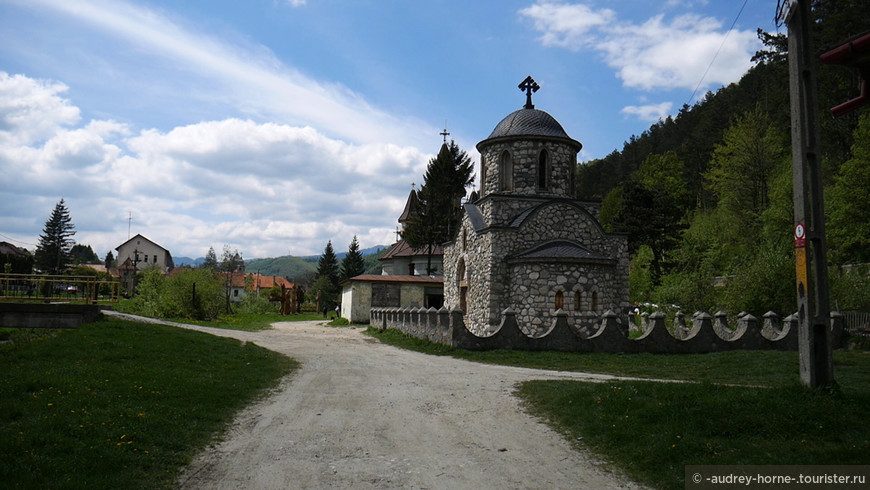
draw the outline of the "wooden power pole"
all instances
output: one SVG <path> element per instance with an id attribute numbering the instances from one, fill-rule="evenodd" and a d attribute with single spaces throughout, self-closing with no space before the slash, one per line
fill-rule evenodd
<path id="1" fill-rule="evenodd" d="M 829 296 L 823 194 L 823 183 L 821 177 L 821 157 L 816 79 L 816 57 L 811 37 L 811 17 L 810 0 L 787 0 L 787 10 L 784 14 L 788 27 L 788 43 L 793 170 L 796 276 L 796 286 L 799 328 L 798 333 L 801 382 L 812 387 L 824 387 L 834 383 L 831 337 Z"/>

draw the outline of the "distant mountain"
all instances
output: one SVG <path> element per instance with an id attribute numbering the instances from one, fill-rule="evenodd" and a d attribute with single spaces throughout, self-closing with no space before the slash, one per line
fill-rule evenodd
<path id="1" fill-rule="evenodd" d="M 245 260 L 245 267 L 247 272 L 256 273 L 258 272 L 263 275 L 288 277 L 292 279 L 303 280 L 315 276 L 320 255 L 310 256 L 285 256 L 273 258 L 251 259 Z M 388 246 L 378 245 L 360 251 L 366 262 L 366 273 L 380 274 L 380 265 L 378 258 L 383 255 Z M 202 257 L 195 259 L 187 257 L 174 257 L 175 266 L 188 266 L 197 267 L 206 260 Z M 340 262 L 346 255 L 346 251 L 335 255 Z"/>
<path id="2" fill-rule="evenodd" d="M 187 257 L 173 257 L 173 261 L 176 266 L 186 266 L 188 265 L 193 267 L 197 267 L 203 263 L 205 259 L 202 257 L 194 259 Z"/>
<path id="3" fill-rule="evenodd" d="M 275 258 L 255 259 L 245 260 L 246 272 L 258 272 L 263 275 L 281 276 L 299 280 L 303 280 L 307 277 L 313 277 L 316 272 L 320 255 L 313 255 L 309 256 L 284 256 Z M 377 259 L 381 256 L 388 247 L 381 245 L 361 250 L 367 267 L 366 273 L 380 273 L 380 264 Z M 339 261 L 346 256 L 346 251 L 336 255 Z"/>
<path id="4" fill-rule="evenodd" d="M 364 257 L 373 254 L 377 254 L 383 250 L 388 248 L 390 246 L 378 245 L 370 248 L 360 250 L 360 252 Z M 305 260 L 309 260 L 313 259 L 316 262 L 320 257 L 320 255 L 312 255 L 310 256 L 305 256 L 299 257 Z M 336 251 L 336 257 L 340 260 L 346 256 L 347 252 L 340 252 Z"/>

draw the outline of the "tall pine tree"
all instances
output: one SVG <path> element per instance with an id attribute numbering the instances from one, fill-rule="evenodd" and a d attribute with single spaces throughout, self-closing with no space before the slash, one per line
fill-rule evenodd
<path id="1" fill-rule="evenodd" d="M 348 251 L 341 264 L 340 280 L 343 281 L 362 274 L 365 272 L 365 264 L 364 259 L 360 251 L 358 240 L 355 234 L 352 241 L 349 245 Z"/>
<path id="2" fill-rule="evenodd" d="M 415 250 L 427 249 L 427 274 L 434 273 L 431 262 L 434 247 L 450 240 L 458 228 L 461 217 L 461 199 L 466 195 L 466 187 L 472 183 L 474 179 L 472 160 L 453 142 L 443 144 L 437 156 L 429 162 L 421 189 L 417 194 L 419 201 L 416 211 L 405 224 L 402 238 Z"/>
<path id="3" fill-rule="evenodd" d="M 36 265 L 41 270 L 50 274 L 59 274 L 65 269 L 70 260 L 70 250 L 75 242 L 71 237 L 76 234 L 67 207 L 63 198 L 56 205 L 40 236 L 35 255 Z"/>
<path id="4" fill-rule="evenodd" d="M 320 307 L 330 310 L 337 304 L 339 292 L 339 264 L 330 240 L 327 244 L 323 253 L 319 259 L 318 263 L 317 276 L 309 291 L 309 301 L 316 301 L 319 292 L 320 298 Z"/>

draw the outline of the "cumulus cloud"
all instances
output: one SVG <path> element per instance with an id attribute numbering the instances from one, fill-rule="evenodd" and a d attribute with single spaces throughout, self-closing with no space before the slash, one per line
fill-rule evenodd
<path id="1" fill-rule="evenodd" d="M 59 95 L 67 91 L 68 87 L 61 83 L 29 78 L 22 75 L 10 75 L 5 72 L 0 72 L 0 141 L 4 144 L 29 144 L 49 137 L 61 127 L 77 123 L 80 118 L 80 111 Z"/>
<path id="2" fill-rule="evenodd" d="M 626 106 L 619 112 L 626 115 L 635 116 L 643 121 L 656 122 L 665 118 L 668 114 L 673 104 L 670 102 L 664 102 L 657 104 L 652 104 L 637 106 Z"/>
<path id="3" fill-rule="evenodd" d="M 219 249 L 225 243 L 241 250 L 247 258 L 296 254 L 320 254 L 327 240 L 333 239 L 336 250 L 342 250 L 355 233 L 366 246 L 392 243 L 395 224 L 410 182 L 421 175 L 430 156 L 414 148 L 382 143 L 355 144 L 330 138 L 312 128 L 231 118 L 177 127 L 167 131 L 148 129 L 133 134 L 125 124 L 97 119 L 81 125 L 79 109 L 60 95 L 66 88 L 63 84 L 0 73 L 0 101 L 4 122 L 0 144 L 0 171 L 12 177 L 0 182 L 0 229 L 13 234 L 45 221 L 54 203 L 63 197 L 67 200 L 80 243 L 91 244 L 101 256 L 127 239 L 127 213 L 133 214 L 133 233 L 140 232 L 171 250 L 176 255 L 203 256 L 210 245 Z"/>
<path id="4" fill-rule="evenodd" d="M 616 19 L 616 13 L 609 9 L 594 10 L 584 4 L 569 4 L 542 2 L 520 10 L 520 14 L 532 19 L 537 30 L 542 32 L 540 40 L 545 46 L 557 46 L 576 50 L 585 45 L 595 44 L 597 38 L 593 29 L 606 27 Z"/>
<path id="5" fill-rule="evenodd" d="M 536 30 L 541 31 L 540 42 L 546 46 L 556 46 L 575 50 L 586 49 L 597 51 L 605 63 L 614 69 L 624 86 L 646 91 L 677 88 L 695 89 L 714 57 L 715 62 L 705 77 L 703 87 L 731 83 L 750 67 L 750 58 L 759 45 L 755 32 L 736 30 L 729 33 L 717 19 L 690 14 L 685 14 L 668 19 L 663 15 L 657 15 L 640 24 L 618 19 L 611 9 L 594 9 L 581 3 L 569 4 L 558 2 L 542 1 L 519 11 L 522 16 L 533 21 Z"/>

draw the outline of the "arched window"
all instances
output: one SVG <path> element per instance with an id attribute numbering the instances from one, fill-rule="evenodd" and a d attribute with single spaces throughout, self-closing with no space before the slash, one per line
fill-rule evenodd
<path id="1" fill-rule="evenodd" d="M 548 190 L 548 174 L 549 158 L 547 150 L 540 151 L 537 172 L 538 189 L 542 190 Z"/>
<path id="2" fill-rule="evenodd" d="M 501 155 L 500 161 L 501 181 L 501 190 L 508 191 L 513 190 L 513 163 L 512 158 L 509 152 L 506 149 Z"/>
<path id="3" fill-rule="evenodd" d="M 574 310 L 579 312 L 582 308 L 582 293 L 579 289 L 574 292 Z"/>
<path id="4" fill-rule="evenodd" d="M 459 296 L 459 307 L 463 312 L 467 311 L 467 292 L 468 288 L 466 267 L 464 259 L 460 259 L 459 263 L 457 267 L 456 284 Z"/>
<path id="5" fill-rule="evenodd" d="M 555 299 L 555 308 L 556 310 L 563 309 L 564 305 L 564 295 L 562 290 L 556 292 Z"/>
<path id="6" fill-rule="evenodd" d="M 485 195 L 486 187 L 486 174 L 487 176 L 486 167 L 486 159 L 484 155 L 481 155 L 481 162 L 480 173 L 481 177 L 480 186 L 480 197 L 483 197 Z"/>
<path id="7" fill-rule="evenodd" d="M 592 311 L 597 311 L 598 296 L 598 292 L 592 292 L 591 296 L 590 309 Z"/>

